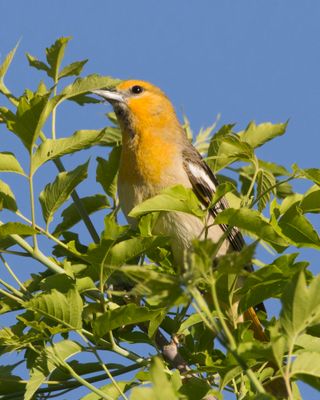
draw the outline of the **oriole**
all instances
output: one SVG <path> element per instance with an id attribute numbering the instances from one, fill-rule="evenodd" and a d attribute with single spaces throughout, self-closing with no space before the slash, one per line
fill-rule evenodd
<path id="1" fill-rule="evenodd" d="M 145 81 L 129 80 L 120 83 L 115 90 L 97 90 L 93 92 L 112 104 L 122 132 L 123 142 L 118 181 L 118 191 L 120 205 L 129 222 L 134 225 L 137 221 L 127 216 L 135 206 L 148 198 L 152 197 L 167 187 L 180 184 L 193 189 L 197 196 L 206 207 L 209 205 L 218 184 L 216 177 L 197 151 L 190 142 L 178 120 L 173 105 L 167 97 L 159 88 Z M 160 215 L 154 229 L 154 234 L 160 234 L 170 237 L 175 262 L 181 265 L 185 258 L 186 251 L 190 248 L 193 239 L 204 237 L 204 233 L 216 243 L 227 229 L 227 238 L 220 247 L 218 255 L 226 254 L 230 250 L 240 251 L 244 245 L 244 241 L 240 232 L 235 228 L 230 229 L 224 225 L 212 225 L 206 230 L 203 222 L 195 216 L 189 214 L 177 212 L 167 212 Z M 257 337 L 264 338 L 262 328 L 253 309 L 248 310 Z M 218 212 L 228 207 L 227 199 L 223 198 L 210 210 L 212 220 Z"/>
<path id="2" fill-rule="evenodd" d="M 196 149 L 192 146 L 179 122 L 172 104 L 165 94 L 157 87 L 147 82 L 138 80 L 129 80 L 121 82 L 114 90 L 95 90 L 93 93 L 110 102 L 113 107 L 122 132 L 122 150 L 118 182 L 118 190 L 120 205 L 129 222 L 135 224 L 135 220 L 131 219 L 128 215 L 135 206 L 171 186 L 179 184 L 192 189 L 206 208 L 208 207 L 218 184 L 217 179 Z M 185 254 L 192 245 L 192 239 L 206 237 L 217 242 L 226 231 L 227 237 L 220 248 L 218 255 L 222 255 L 230 251 L 240 251 L 244 244 L 243 237 L 237 228 L 231 229 L 224 225 L 211 225 L 206 231 L 204 223 L 198 218 L 189 214 L 177 212 L 168 212 L 160 214 L 155 227 L 154 233 L 170 237 L 175 263 L 183 264 Z M 265 341 L 266 337 L 254 309 L 250 308 L 243 317 L 252 321 L 252 326 L 256 338 Z M 282 381 L 277 380 L 268 385 L 272 393 L 278 395 L 287 393 Z M 220 211 L 228 207 L 227 199 L 222 198 L 210 211 L 212 221 Z"/>

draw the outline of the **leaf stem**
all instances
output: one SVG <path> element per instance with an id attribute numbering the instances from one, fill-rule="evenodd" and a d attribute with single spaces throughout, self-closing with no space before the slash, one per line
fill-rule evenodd
<path id="1" fill-rule="evenodd" d="M 20 304 L 24 303 L 23 302 L 23 300 L 21 298 L 17 297 L 10 293 L 0 288 L 0 294 L 2 294 L 7 297 L 14 301 L 19 303 Z"/>
<path id="2" fill-rule="evenodd" d="M 55 353 L 59 361 L 65 369 L 67 369 L 71 376 L 75 379 L 81 384 L 89 389 L 90 391 L 95 393 L 103 399 L 108 400 L 113 400 L 113 398 L 94 386 L 89 382 L 76 373 L 70 365 L 59 357 L 57 353 Z"/>
<path id="3" fill-rule="evenodd" d="M 11 234 L 10 237 L 19 245 L 25 250 L 34 258 L 53 271 L 53 272 L 61 274 L 61 273 L 65 273 L 64 269 L 50 259 L 44 254 L 42 253 L 40 249 L 35 249 L 26 241 L 20 236 L 16 234 Z M 0 221 L 0 226 L 4 224 Z"/>
<path id="4" fill-rule="evenodd" d="M 33 181 L 33 177 L 30 172 L 29 177 L 29 184 L 30 200 L 31 212 L 32 226 L 35 230 L 36 227 L 35 210 L 34 196 Z M 33 234 L 33 241 L 34 249 L 36 250 L 38 249 L 37 236 L 36 234 Z M 31 158 L 32 156 L 32 152 L 30 156 Z"/>
<path id="5" fill-rule="evenodd" d="M 295 337 L 293 338 L 292 339 L 289 348 L 288 354 L 286 367 L 285 368 L 284 375 L 283 375 L 286 387 L 288 394 L 289 400 L 294 400 L 294 396 L 292 390 L 290 380 L 290 370 L 293 352 L 294 346 L 295 341 L 296 343 L 296 337 Z"/>
<path id="6" fill-rule="evenodd" d="M 127 396 L 126 396 L 117 383 L 113 377 L 109 370 L 105 364 L 102 360 L 96 349 L 91 344 L 87 338 L 80 332 L 82 331 L 77 331 L 80 336 L 89 347 L 96 357 L 98 361 L 100 366 L 101 366 L 112 383 L 118 391 L 120 395 L 125 399 L 123 400 L 128 400 Z"/>
<path id="7" fill-rule="evenodd" d="M 26 288 L 16 275 L 2 255 L 3 254 L 0 254 L 0 258 L 2 261 L 5 267 L 14 280 L 16 281 L 19 286 L 23 291 L 24 293 L 29 294 L 28 290 Z M 21 292 L 16 291 L 19 293 Z"/>
<path id="8" fill-rule="evenodd" d="M 92 238 L 92 239 L 96 244 L 100 242 L 100 238 L 88 214 L 85 209 L 81 200 L 76 191 L 75 189 L 71 194 L 71 196 L 74 202 L 79 214 L 84 222 L 86 227 Z M 53 160 L 59 172 L 64 172 L 65 170 L 61 160 L 58 158 L 54 160 Z"/>
<path id="9" fill-rule="evenodd" d="M 273 185 L 271 186 L 259 195 L 253 202 L 250 207 L 253 208 L 255 204 L 257 204 L 262 197 L 266 195 L 266 194 L 274 189 L 278 186 L 279 186 L 284 183 L 286 183 L 296 178 L 295 176 L 290 176 L 290 177 L 282 181 L 277 182 Z"/>

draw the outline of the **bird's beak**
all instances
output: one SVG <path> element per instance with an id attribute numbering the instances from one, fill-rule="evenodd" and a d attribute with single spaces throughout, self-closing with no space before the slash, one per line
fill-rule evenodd
<path id="1" fill-rule="evenodd" d="M 110 102 L 111 103 L 118 103 L 116 102 L 123 103 L 125 100 L 124 95 L 116 91 L 106 90 L 95 90 L 91 92 L 97 95 Z"/>

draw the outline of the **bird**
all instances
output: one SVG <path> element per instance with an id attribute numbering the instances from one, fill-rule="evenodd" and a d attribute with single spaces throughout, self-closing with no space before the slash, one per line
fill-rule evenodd
<path id="1" fill-rule="evenodd" d="M 171 102 L 162 90 L 149 82 L 138 80 L 124 80 L 113 89 L 103 90 L 94 90 L 93 93 L 108 101 L 113 106 L 122 134 L 122 148 L 118 180 L 118 186 L 119 204 L 128 221 L 133 227 L 137 225 L 137 220 L 129 216 L 131 210 L 143 201 L 156 195 L 165 189 L 175 185 L 181 185 L 194 191 L 204 207 L 208 208 L 219 183 L 216 177 L 197 150 L 188 139 Z M 209 210 L 211 221 L 203 221 L 194 215 L 178 212 L 167 212 L 160 215 L 154 228 L 154 234 L 160 234 L 169 237 L 175 262 L 180 268 L 184 264 L 188 250 L 192 247 L 192 240 L 207 238 L 215 242 L 219 241 L 223 234 L 227 236 L 220 246 L 217 256 L 226 254 L 231 251 L 241 251 L 245 244 L 242 234 L 235 226 L 231 228 L 226 225 L 212 225 L 214 219 L 218 213 L 230 206 L 224 196 Z M 256 316 L 252 313 L 258 331 L 261 337 L 261 324 L 257 322 Z M 205 229 L 206 225 L 211 227 Z"/>
<path id="2" fill-rule="evenodd" d="M 216 243 L 225 235 L 216 256 L 221 256 L 233 251 L 240 252 L 246 243 L 239 229 L 225 225 L 213 225 L 215 217 L 230 206 L 224 196 L 211 208 L 210 204 L 219 184 L 218 179 L 189 140 L 178 118 L 173 105 L 164 92 L 156 86 L 143 80 L 123 80 L 113 89 L 99 89 L 91 92 L 112 104 L 122 133 L 122 147 L 118 180 L 118 188 L 119 204 L 129 223 L 134 227 L 138 222 L 129 215 L 132 209 L 144 201 L 160 193 L 165 189 L 175 185 L 181 185 L 192 190 L 205 208 L 209 210 L 210 218 L 209 228 L 205 229 L 205 222 L 193 215 L 179 212 L 169 212 L 161 213 L 154 227 L 154 233 L 169 237 L 174 259 L 177 266 L 183 267 L 188 252 L 192 247 L 193 240 L 207 238 Z M 232 307 L 238 321 L 250 320 L 255 337 L 262 341 L 268 341 L 255 309 L 251 307 L 242 315 L 237 314 L 238 301 Z M 286 391 L 282 382 L 270 390 L 273 394 L 282 393 Z M 265 311 L 264 305 L 260 304 L 258 308 Z M 252 266 L 245 266 L 249 271 L 253 270 Z"/>

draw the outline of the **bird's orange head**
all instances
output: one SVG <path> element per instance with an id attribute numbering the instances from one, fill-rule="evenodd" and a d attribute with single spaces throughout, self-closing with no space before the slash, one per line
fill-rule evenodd
<path id="1" fill-rule="evenodd" d="M 93 92 L 108 101 L 112 104 L 123 132 L 127 133 L 131 136 L 142 134 L 147 131 L 157 132 L 166 136 L 171 134 L 179 129 L 179 123 L 173 106 L 165 94 L 157 87 L 148 82 L 137 80 L 127 80 L 122 82 L 113 90 L 97 90 Z"/>

